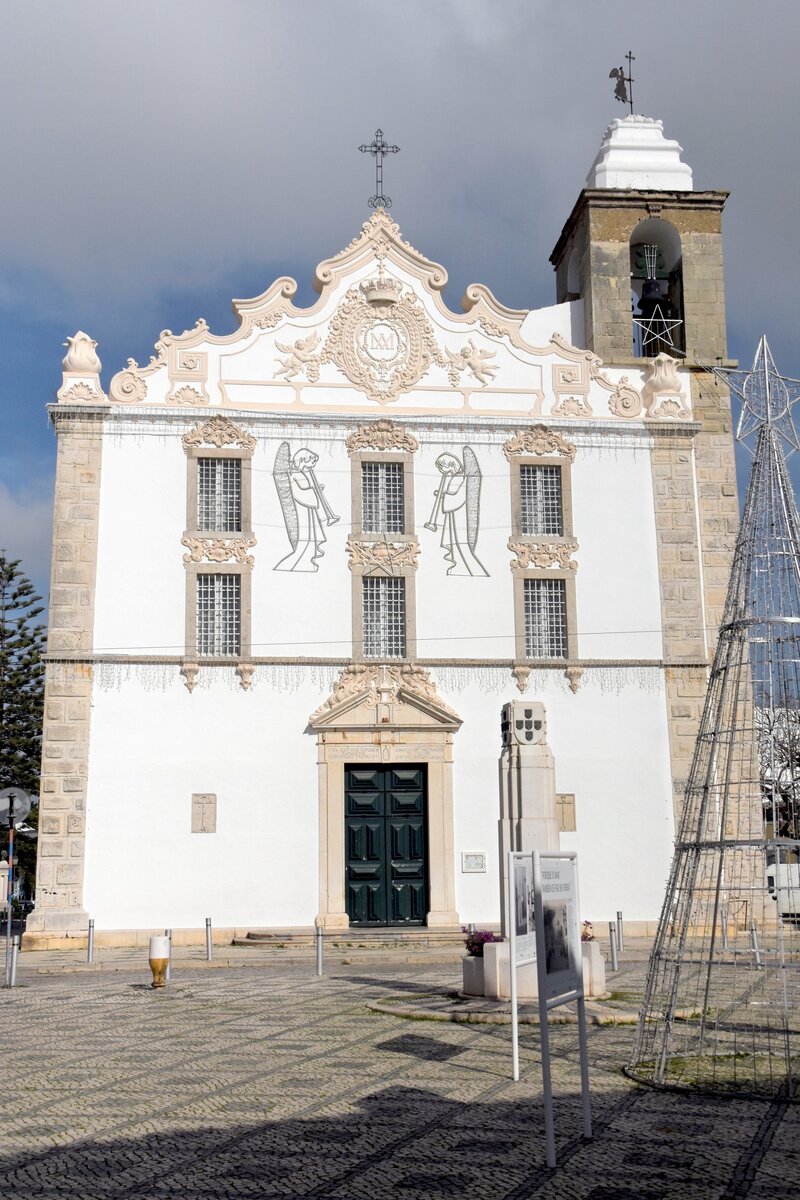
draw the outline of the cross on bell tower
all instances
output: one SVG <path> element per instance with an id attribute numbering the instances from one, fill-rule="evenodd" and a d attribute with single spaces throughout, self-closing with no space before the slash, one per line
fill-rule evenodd
<path id="1" fill-rule="evenodd" d="M 391 198 L 383 194 L 383 159 L 388 154 L 399 152 L 400 147 L 396 145 L 389 145 L 385 140 L 382 129 L 377 129 L 372 144 L 363 144 L 358 148 L 362 152 L 372 154 L 375 159 L 376 179 L 376 192 L 368 201 L 370 208 L 391 208 Z"/>

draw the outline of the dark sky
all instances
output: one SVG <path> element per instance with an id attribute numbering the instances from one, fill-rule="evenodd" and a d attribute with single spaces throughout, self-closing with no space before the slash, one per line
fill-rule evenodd
<path id="1" fill-rule="evenodd" d="M 554 281 L 548 258 L 610 120 L 624 114 L 607 73 L 633 49 L 636 110 L 664 120 L 665 134 L 681 142 L 697 188 L 730 189 L 725 234 L 730 353 L 749 362 L 759 335 L 766 332 L 780 370 L 800 377 L 800 345 L 795 334 L 798 272 L 798 43 L 800 7 L 795 0 L 677 0 L 657 6 L 620 0 L 411 0 L 392 5 L 353 0 L 5 0 L 0 28 L 0 163 L 0 327 L 6 369 L 0 396 L 0 544 L 22 560 L 40 590 L 47 591 L 54 445 L 44 408 L 59 385 L 63 340 L 81 327 L 97 339 L 105 386 L 129 355 L 146 362 L 161 329 L 183 330 L 204 315 L 216 333 L 233 329 L 230 299 L 258 294 L 280 273 L 300 281 L 299 303 L 309 302 L 312 267 L 348 244 L 368 214 L 366 200 L 373 190 L 372 160 L 357 151 L 379 125 L 402 150 L 387 163 L 386 187 L 405 237 L 450 272 L 447 300 L 456 308 L 467 283 L 484 282 L 508 306 L 529 308 L 554 302 Z"/>

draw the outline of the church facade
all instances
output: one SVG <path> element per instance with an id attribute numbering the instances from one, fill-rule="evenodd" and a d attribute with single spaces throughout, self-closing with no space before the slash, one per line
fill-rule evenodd
<path id="1" fill-rule="evenodd" d="M 256 299 L 234 302 L 238 330 L 217 337 L 202 320 L 184 334 L 162 333 L 149 365 L 130 363 L 103 388 L 95 344 L 83 333 L 70 339 L 53 417 L 58 449 L 37 894 L 26 937 L 30 946 L 84 933 L 91 916 L 99 933 L 122 942 L 151 929 L 261 929 L 433 928 L 500 921 L 502 788 L 498 783 L 501 709 L 513 699 L 541 715 L 550 763 L 541 794 L 563 847 L 579 851 L 582 915 L 601 922 L 621 908 L 630 924 L 657 919 L 738 522 L 729 397 L 706 371 L 726 356 L 720 220 L 726 194 L 693 191 L 690 171 L 657 122 L 631 117 L 614 122 L 553 253 L 558 303 L 542 310 L 511 311 L 480 284 L 468 288 L 458 313 L 444 303 L 445 269 L 410 246 L 386 211 L 379 207 L 347 248 L 316 268 L 317 303 L 296 307 L 294 280 L 281 277 Z"/>

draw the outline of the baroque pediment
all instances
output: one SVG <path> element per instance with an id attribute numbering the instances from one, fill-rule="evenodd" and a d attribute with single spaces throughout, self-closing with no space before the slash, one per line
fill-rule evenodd
<path id="1" fill-rule="evenodd" d="M 278 279 L 257 297 L 232 301 L 239 328 L 226 336 L 215 335 L 202 318 L 182 334 L 162 330 L 149 363 L 141 366 L 133 359 L 111 379 L 108 399 L 113 404 L 346 414 L 368 417 L 388 408 L 401 414 L 464 414 L 621 422 L 639 417 L 656 418 L 691 415 L 689 373 L 681 373 L 684 401 L 660 394 L 656 402 L 643 397 L 646 363 L 624 376 L 605 368 L 595 353 L 571 344 L 572 314 L 568 304 L 539 312 L 509 308 L 498 301 L 487 287 L 474 283 L 466 289 L 459 313 L 450 309 L 442 296 L 448 272 L 410 245 L 386 210 L 377 209 L 345 250 L 318 265 L 313 281 L 320 297 L 307 309 L 296 305 L 297 282 L 287 276 Z M 58 397 L 66 403 L 82 398 L 64 388 Z"/>
<path id="2" fill-rule="evenodd" d="M 462 723 L 457 713 L 441 699 L 434 683 L 425 669 L 413 664 L 381 663 L 353 663 L 343 669 L 329 697 L 309 718 L 309 726 L 315 730 L 334 729 L 432 729 L 455 732 Z"/>

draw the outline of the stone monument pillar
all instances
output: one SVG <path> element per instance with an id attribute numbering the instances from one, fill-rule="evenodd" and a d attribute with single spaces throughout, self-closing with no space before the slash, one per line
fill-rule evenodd
<path id="1" fill-rule="evenodd" d="M 559 850 L 559 825 L 556 801 L 554 757 L 546 741 L 546 718 L 544 705 L 538 702 L 512 701 L 503 706 L 501 719 L 502 747 L 499 767 L 500 781 L 500 811 L 499 830 L 502 933 L 506 937 L 508 928 L 506 863 L 508 850 L 523 852 Z"/>

